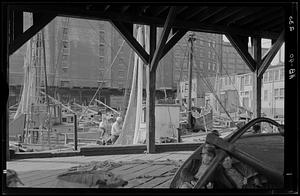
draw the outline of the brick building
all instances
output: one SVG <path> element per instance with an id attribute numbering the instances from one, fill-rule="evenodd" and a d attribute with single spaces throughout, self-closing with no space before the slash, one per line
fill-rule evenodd
<path id="1" fill-rule="evenodd" d="M 134 52 L 109 22 L 103 21 L 57 17 L 45 27 L 46 57 L 47 71 L 49 91 L 52 96 L 55 96 L 65 103 L 75 100 L 78 103 L 83 103 L 88 104 L 100 85 L 100 90 L 95 97 L 114 107 L 120 107 L 124 96 L 125 88 L 130 87 L 132 76 L 128 65 L 133 64 L 133 60 Z M 248 68 L 243 62 L 235 50 L 229 45 L 223 42 L 222 35 L 194 32 L 196 40 L 194 42 L 194 58 L 195 62 L 193 74 L 193 78 L 197 78 L 197 85 L 200 90 L 199 96 L 203 98 L 208 89 L 200 79 L 201 75 L 207 77 L 215 76 L 217 69 L 220 68 L 222 57 L 224 67 L 227 67 L 229 72 L 245 73 Z M 168 97 L 176 98 L 176 94 L 179 82 L 187 80 L 188 74 L 188 53 L 189 49 L 188 38 L 191 32 L 187 32 L 185 36 L 169 51 L 161 61 L 158 67 L 156 83 L 157 91 L 157 99 L 163 99 L 166 92 Z M 26 47 L 24 44 L 17 52 L 10 56 L 9 79 L 10 91 L 9 106 L 19 102 L 21 89 L 23 82 L 23 70 L 24 58 L 26 51 Z M 30 18 L 28 15 L 24 17 L 25 23 L 25 28 L 29 28 Z M 158 39 L 161 32 L 158 28 Z"/>

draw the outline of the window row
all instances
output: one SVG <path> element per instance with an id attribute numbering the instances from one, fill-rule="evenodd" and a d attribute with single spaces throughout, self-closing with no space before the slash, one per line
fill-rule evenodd
<path id="1" fill-rule="evenodd" d="M 263 82 L 265 83 L 275 81 L 280 81 L 284 80 L 284 68 L 280 68 L 282 69 L 270 70 L 266 71 L 263 76 Z"/>

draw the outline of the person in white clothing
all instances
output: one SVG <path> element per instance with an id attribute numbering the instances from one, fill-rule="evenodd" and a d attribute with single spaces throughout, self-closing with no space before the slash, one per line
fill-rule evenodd
<path id="1" fill-rule="evenodd" d="M 113 124 L 111 130 L 111 137 L 110 139 L 112 144 L 116 143 L 115 142 L 118 138 L 121 133 L 122 129 L 122 119 L 123 121 L 122 117 L 117 117 L 116 121 Z"/>

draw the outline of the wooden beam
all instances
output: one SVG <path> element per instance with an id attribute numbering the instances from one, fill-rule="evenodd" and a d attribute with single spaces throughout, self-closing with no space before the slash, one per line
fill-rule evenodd
<path id="1" fill-rule="evenodd" d="M 252 105 L 254 118 L 262 117 L 261 116 L 261 93 L 262 81 L 262 77 L 259 77 L 258 73 L 259 65 L 259 64 L 261 60 L 261 38 L 253 38 L 253 52 L 254 60 L 256 64 L 256 69 L 253 73 L 253 84 L 252 88 L 253 96 L 252 101 L 253 99 Z"/>
<path id="2" fill-rule="evenodd" d="M 256 70 L 256 64 L 252 57 L 251 56 L 248 51 L 248 37 L 236 36 L 238 35 L 230 34 L 226 34 L 226 36 L 231 43 L 237 51 L 248 66 L 252 72 Z"/>
<path id="3" fill-rule="evenodd" d="M 151 71 L 146 73 L 147 81 L 146 79 L 147 83 L 146 94 L 147 94 L 146 101 L 146 125 L 147 135 L 146 139 L 147 147 L 147 152 L 149 153 L 153 153 L 156 151 L 155 146 L 155 99 L 156 79 L 156 71 Z M 150 25 L 150 30 L 149 34 L 150 40 L 149 38 L 150 52 L 150 58 L 152 62 L 156 47 L 157 35 L 157 30 L 156 26 L 152 25 Z"/>
<path id="4" fill-rule="evenodd" d="M 131 47 L 139 56 L 144 62 L 145 64 L 149 64 L 149 55 L 145 50 L 138 42 L 133 36 L 133 35 L 132 31 L 133 27 L 129 29 L 128 30 L 128 25 L 125 24 L 125 23 L 118 21 L 112 20 L 111 22 L 112 24 L 115 28 L 122 36 Z"/>
<path id="5" fill-rule="evenodd" d="M 169 11 L 164 27 L 159 41 L 158 46 L 155 51 L 153 58 L 151 61 L 150 71 L 154 70 L 155 72 L 158 65 L 161 55 L 162 52 L 165 46 L 165 44 L 167 40 L 170 33 L 171 28 L 175 17 L 176 11 L 176 7 L 172 6 Z"/>
<path id="6" fill-rule="evenodd" d="M 283 30 L 280 35 L 276 41 L 272 46 L 263 59 L 260 63 L 260 66 L 258 72 L 258 76 L 261 77 L 262 77 L 264 73 L 267 69 L 275 56 L 281 47 L 284 41 L 285 31 Z"/>
<path id="7" fill-rule="evenodd" d="M 12 41 L 9 45 L 9 52 L 10 56 L 12 54 L 18 49 L 26 42 L 38 32 L 44 27 L 51 21 L 55 18 L 55 15 L 49 14 L 39 14 L 39 18 L 35 20 L 35 21 L 31 27 L 14 39 Z"/>
<path id="8" fill-rule="evenodd" d="M 162 59 L 173 47 L 182 37 L 186 34 L 187 30 L 177 30 L 169 40 L 166 44 L 163 50 L 160 58 Z"/>

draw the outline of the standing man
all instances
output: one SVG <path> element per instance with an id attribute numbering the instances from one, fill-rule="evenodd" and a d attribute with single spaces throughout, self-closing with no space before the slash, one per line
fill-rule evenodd
<path id="1" fill-rule="evenodd" d="M 111 130 L 111 138 L 110 138 L 113 145 L 115 142 L 118 138 L 122 130 L 122 119 L 123 121 L 122 117 L 117 117 L 116 121 L 113 124 Z"/>

